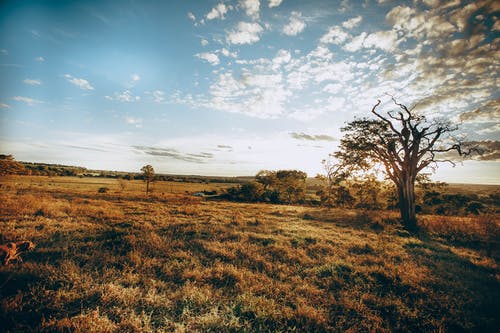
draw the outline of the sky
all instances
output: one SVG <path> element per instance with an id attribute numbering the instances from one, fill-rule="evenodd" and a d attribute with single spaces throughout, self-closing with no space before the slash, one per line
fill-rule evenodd
<path id="1" fill-rule="evenodd" d="M 492 149 L 489 153 L 454 166 L 442 165 L 432 179 L 451 182 L 500 184 L 500 93 L 499 88 L 500 5 L 499 1 L 422 0 L 402 1 L 380 0 L 303 0 L 63 1 L 6 1 L 0 3 L 0 153 L 13 155 L 18 160 L 83 166 L 87 168 L 138 172 L 143 165 L 151 164 L 158 173 L 229 176 L 252 175 L 260 170 L 299 169 L 313 176 L 322 171 L 321 161 L 337 149 L 346 122 L 368 115 L 378 98 L 382 100 L 381 111 L 393 108 L 389 96 L 431 118 L 445 118 L 459 125 L 458 139 L 479 143 Z"/>

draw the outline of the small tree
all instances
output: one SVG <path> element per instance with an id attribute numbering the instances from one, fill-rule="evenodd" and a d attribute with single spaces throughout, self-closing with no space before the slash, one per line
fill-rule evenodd
<path id="1" fill-rule="evenodd" d="M 150 193 L 149 192 L 149 188 L 150 182 L 153 182 L 154 180 L 155 175 L 154 168 L 150 165 L 146 165 L 141 168 L 143 178 L 146 183 L 146 194 Z"/>
<path id="2" fill-rule="evenodd" d="M 457 130 L 457 126 L 451 125 L 448 121 L 430 120 L 392 99 L 395 105 L 399 108 L 398 112 L 387 112 L 384 116 L 375 109 L 382 103 L 379 99 L 370 112 L 376 117 L 357 119 L 349 123 L 342 130 L 345 134 L 340 143 L 340 150 L 332 154 L 338 161 L 335 171 L 335 175 L 345 176 L 367 171 L 377 165 L 381 165 L 389 179 L 396 185 L 400 212 L 403 223 L 408 230 L 415 230 L 417 225 L 415 201 L 415 182 L 418 174 L 426 168 L 434 166 L 436 162 L 449 161 L 440 159 L 439 154 L 455 151 L 460 155 L 468 155 L 470 151 L 465 153 L 461 144 L 449 134 Z"/>

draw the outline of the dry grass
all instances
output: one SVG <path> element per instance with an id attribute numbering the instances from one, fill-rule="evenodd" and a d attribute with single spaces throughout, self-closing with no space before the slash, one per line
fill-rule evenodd
<path id="1" fill-rule="evenodd" d="M 82 180 L 68 181 L 55 178 L 44 184 L 39 178 L 19 177 L 0 188 L 0 231 L 5 241 L 28 239 L 38 244 L 35 251 L 23 255 L 24 263 L 0 268 L 0 331 L 5 332 L 317 332 L 466 331 L 494 331 L 500 326 L 496 314 L 500 304 L 499 273 L 496 252 L 456 241 L 464 236 L 490 240 L 494 217 L 464 218 L 424 217 L 423 224 L 428 233 L 417 238 L 398 228 L 392 212 L 372 213 L 357 211 L 207 201 L 182 194 L 185 190 L 145 197 L 142 186 L 121 188 L 118 183 L 84 184 Z M 102 185 L 111 188 L 108 193 L 96 193 Z M 201 189 L 210 191 L 210 184 Z"/>

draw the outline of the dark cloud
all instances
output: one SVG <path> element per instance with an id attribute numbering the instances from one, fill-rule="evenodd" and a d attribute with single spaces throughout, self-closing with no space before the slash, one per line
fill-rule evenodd
<path id="1" fill-rule="evenodd" d="M 486 141 L 470 141 L 465 143 L 465 147 L 475 147 L 481 151 L 481 154 L 473 156 L 473 159 L 485 161 L 496 161 L 500 160 L 500 141 L 484 140 Z"/>
<path id="2" fill-rule="evenodd" d="M 179 152 L 178 150 L 170 148 L 162 148 L 142 146 L 134 146 L 132 147 L 146 154 L 154 156 L 166 157 L 187 162 L 202 164 L 206 163 L 208 158 L 209 159 L 213 158 L 213 154 L 209 153 L 203 152 L 196 154 Z"/>
<path id="3" fill-rule="evenodd" d="M 466 122 L 496 122 L 500 121 L 500 99 L 498 99 L 489 101 L 481 107 L 473 111 L 465 112 L 460 115 L 460 120 Z"/>
<path id="4" fill-rule="evenodd" d="M 328 135 L 323 134 L 319 135 L 312 135 L 306 134 L 302 132 L 300 133 L 293 132 L 289 135 L 293 138 L 299 140 L 318 141 L 333 141 L 337 140 L 333 137 Z"/>
<path id="5" fill-rule="evenodd" d="M 459 161 L 468 160 L 491 161 L 500 161 L 500 141 L 485 140 L 483 141 L 469 141 L 462 143 L 462 150 L 465 152 L 471 150 L 471 154 L 466 156 L 460 156 L 457 152 L 453 150 L 448 152 L 439 154 L 438 159 L 443 160 Z"/>
<path id="6" fill-rule="evenodd" d="M 111 151 L 103 149 L 92 147 L 79 146 L 73 145 L 63 145 L 63 146 L 76 149 L 91 151 L 102 152 L 109 152 Z"/>

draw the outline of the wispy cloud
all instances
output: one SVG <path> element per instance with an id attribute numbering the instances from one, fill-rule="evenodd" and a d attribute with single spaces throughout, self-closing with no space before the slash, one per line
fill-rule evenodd
<path id="1" fill-rule="evenodd" d="M 335 141 L 337 140 L 333 137 L 328 135 L 323 134 L 315 135 L 306 134 L 302 132 L 300 133 L 293 132 L 289 135 L 293 138 L 298 140 L 317 141 Z"/>
<path id="2" fill-rule="evenodd" d="M 286 24 L 283 28 L 283 33 L 290 36 L 295 36 L 302 32 L 305 29 L 306 25 L 305 21 L 302 18 L 302 14 L 299 12 L 293 11 L 291 14 L 290 20 L 288 24 Z"/>
<path id="3" fill-rule="evenodd" d="M 172 148 L 165 148 L 142 146 L 134 146 L 132 147 L 146 154 L 154 156 L 171 158 L 177 160 L 193 163 L 202 164 L 213 158 L 215 156 L 211 153 L 206 152 L 192 153 L 180 152 L 179 150 Z"/>
<path id="4" fill-rule="evenodd" d="M 115 92 L 112 96 L 106 95 L 105 98 L 112 101 L 127 102 L 135 102 L 140 100 L 142 98 L 139 96 L 134 96 L 132 92 L 130 90 L 126 90 L 122 92 Z"/>
<path id="5" fill-rule="evenodd" d="M 64 76 L 67 80 L 69 82 L 83 90 L 94 90 L 94 87 L 86 80 L 81 78 L 77 78 L 69 74 L 65 74 Z"/>
<path id="6" fill-rule="evenodd" d="M 0 54 L 3 55 L 8 55 L 8 51 L 5 49 L 0 49 Z"/>
<path id="7" fill-rule="evenodd" d="M 4 103 L 0 103 L 0 108 L 10 108 L 10 106 L 9 105 Z"/>
<path id="8" fill-rule="evenodd" d="M 40 62 L 44 62 L 45 60 L 45 58 L 40 56 L 38 57 L 37 58 L 36 56 L 35 61 Z"/>
<path id="9" fill-rule="evenodd" d="M 165 100 L 165 92 L 161 90 L 155 90 L 153 91 L 147 91 L 146 94 L 150 95 L 154 103 L 163 103 Z"/>
<path id="10" fill-rule="evenodd" d="M 139 118 L 128 116 L 125 117 L 125 122 L 128 124 L 133 125 L 137 128 L 142 128 L 143 120 L 140 118 Z"/>
<path id="11" fill-rule="evenodd" d="M 38 79 L 27 79 L 23 80 L 24 83 L 29 85 L 38 86 L 42 84 L 42 81 Z"/>
<path id="12" fill-rule="evenodd" d="M 19 96 L 13 96 L 12 99 L 19 102 L 22 102 L 30 106 L 34 106 L 35 105 L 44 103 L 43 101 L 27 97 Z"/>
<path id="13" fill-rule="evenodd" d="M 142 78 L 137 74 L 135 73 L 131 75 L 131 78 L 133 82 L 136 82 L 140 80 Z"/>

